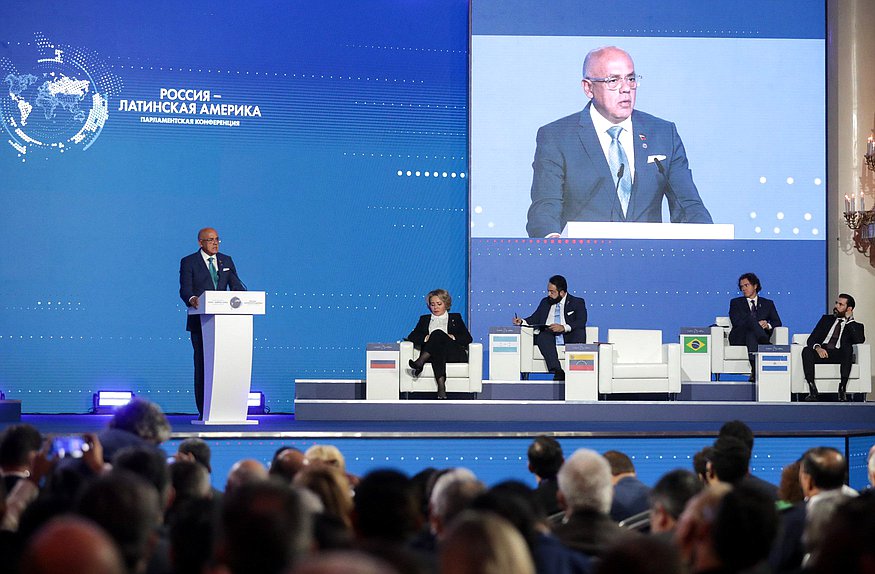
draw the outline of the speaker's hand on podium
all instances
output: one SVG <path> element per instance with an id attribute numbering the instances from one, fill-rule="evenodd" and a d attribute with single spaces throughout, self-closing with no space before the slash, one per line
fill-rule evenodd
<path id="1" fill-rule="evenodd" d="M 198 296 L 193 296 L 188 300 L 189 306 L 190 306 L 196 309 L 198 308 L 199 299 Z"/>

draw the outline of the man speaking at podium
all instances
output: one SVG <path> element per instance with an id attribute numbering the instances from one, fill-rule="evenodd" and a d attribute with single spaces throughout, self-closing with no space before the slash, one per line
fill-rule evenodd
<path id="1" fill-rule="evenodd" d="M 557 237 L 569 221 L 626 222 L 661 222 L 663 197 L 667 197 L 672 223 L 712 223 L 712 218 L 702 202 L 689 169 L 684 147 L 673 123 L 639 111 L 633 111 L 641 76 L 637 75 L 630 55 L 618 47 L 603 47 L 591 51 L 584 60 L 582 87 L 590 101 L 582 111 L 545 125 L 538 130 L 527 229 L 529 237 Z"/>
<path id="2" fill-rule="evenodd" d="M 180 265 L 180 296 L 188 307 L 198 308 L 200 295 L 209 290 L 247 290 L 237 275 L 236 269 L 230 256 L 219 252 L 220 239 L 216 230 L 210 227 L 199 230 L 198 241 L 200 248 L 197 252 L 182 258 Z M 186 330 L 190 332 L 191 341 L 194 351 L 194 379 L 195 397 L 199 418 L 203 418 L 204 396 L 204 350 L 200 315 L 188 315 Z"/>

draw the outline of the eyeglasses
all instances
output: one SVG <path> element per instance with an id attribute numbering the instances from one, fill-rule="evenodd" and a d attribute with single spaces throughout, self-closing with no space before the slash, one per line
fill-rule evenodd
<path id="1" fill-rule="evenodd" d="M 624 82 L 633 90 L 637 89 L 642 79 L 641 75 L 631 74 L 625 77 L 613 76 L 602 78 L 594 78 L 586 77 L 585 79 L 591 82 L 603 83 L 606 89 L 613 91 L 619 90 L 623 82 Z"/>
<path id="2" fill-rule="evenodd" d="M 213 238 L 207 238 L 198 240 L 201 242 L 212 243 L 214 242 L 217 243 L 221 243 L 221 240 L 217 237 Z"/>

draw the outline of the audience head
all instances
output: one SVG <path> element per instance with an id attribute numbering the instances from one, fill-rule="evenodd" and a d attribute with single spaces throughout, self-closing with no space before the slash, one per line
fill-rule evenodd
<path id="1" fill-rule="evenodd" d="M 536 542 L 539 518 L 539 510 L 533 496 L 532 490 L 522 482 L 514 481 L 506 481 L 496 485 L 473 500 L 469 507 L 471 510 L 492 512 L 504 518 L 520 532 L 530 549 L 534 547 Z"/>
<path id="2" fill-rule="evenodd" d="M 271 462 L 269 469 L 269 475 L 272 477 L 277 477 L 290 484 L 298 472 L 304 468 L 306 461 L 304 453 L 298 449 L 293 447 L 281 447 L 275 454 Z"/>
<path id="3" fill-rule="evenodd" d="M 722 436 L 715 441 L 709 464 L 709 480 L 715 480 L 729 484 L 735 484 L 748 475 L 751 452 L 744 442 L 732 436 Z"/>
<path id="4" fill-rule="evenodd" d="M 824 492 L 817 497 L 816 504 L 812 501 L 807 505 L 805 517 L 805 526 L 802 539 L 807 552 L 815 554 L 819 551 L 824 539 L 831 520 L 838 507 L 850 499 L 840 488 Z"/>
<path id="5" fill-rule="evenodd" d="M 804 494 L 806 498 L 823 491 L 841 488 L 844 483 L 847 468 L 843 455 L 837 450 L 831 447 L 816 447 L 806 451 L 801 460 L 800 473 L 800 483 Z"/>
<path id="6" fill-rule="evenodd" d="M 740 440 L 746 445 L 749 450 L 753 451 L 754 439 L 754 435 L 749 426 L 742 421 L 738 420 L 734 420 L 724 423 L 719 431 L 718 438 L 726 436 L 731 436 Z"/>
<path id="7" fill-rule="evenodd" d="M 243 485 L 267 480 L 269 476 L 266 468 L 261 462 L 253 459 L 244 459 L 235 463 L 230 470 L 226 481 L 225 492 L 228 493 Z"/>
<path id="8" fill-rule="evenodd" d="M 722 564 L 731 570 L 737 572 L 751 568 L 767 558 L 778 530 L 779 519 L 773 498 L 761 490 L 742 484 L 734 487 L 722 498 L 715 517 L 712 536 L 715 550 Z"/>
<path id="9" fill-rule="evenodd" d="M 439 547 L 439 567 L 441 574 L 483 574 L 490 573 L 513 574 L 535 574 L 535 566 L 529 549 L 521 534 L 506 520 L 493 513 L 466 511 L 457 517 L 448 529 Z"/>
<path id="10" fill-rule="evenodd" d="M 170 438 L 171 430 L 170 424 L 158 405 L 141 398 L 134 398 L 128 403 L 118 408 L 109 423 L 109 427 L 127 431 L 154 445 L 159 445 Z"/>
<path id="11" fill-rule="evenodd" d="M 292 574 L 399 574 L 390 564 L 374 556 L 356 550 L 336 550 L 322 553 L 307 558 L 294 569 Z"/>
<path id="12" fill-rule="evenodd" d="M 681 553 L 682 560 L 691 571 L 695 572 L 712 568 L 716 569 L 723 566 L 717 554 L 712 536 L 718 508 L 723 497 L 733 488 L 725 483 L 718 482 L 708 486 L 690 500 L 679 518 L 675 534 L 675 541 Z"/>
<path id="13" fill-rule="evenodd" d="M 875 530 L 875 490 L 870 490 L 864 492 L 858 497 L 849 500 L 837 508 L 833 514 L 818 550 L 811 556 L 810 570 L 816 574 L 872 574 L 875 570 Z"/>
<path id="14" fill-rule="evenodd" d="M 438 478 L 431 493 L 430 506 L 430 523 L 432 532 L 440 538 L 449 523 L 459 514 L 468 507 L 472 500 L 485 491 L 485 487 L 470 470 L 463 468 L 456 468 Z"/>
<path id="15" fill-rule="evenodd" d="M 662 476 L 650 492 L 651 508 L 650 521 L 652 533 L 673 531 L 680 516 L 690 499 L 700 493 L 703 488 L 703 484 L 695 474 L 689 471 L 681 469 L 677 469 Z"/>
<path id="16" fill-rule="evenodd" d="M 871 486 L 875 486 L 875 445 L 873 445 L 868 452 L 867 463 L 868 478 Z"/>
<path id="17" fill-rule="evenodd" d="M 797 460 L 783 468 L 778 489 L 778 499 L 784 501 L 791 503 L 801 502 L 805 497 L 803 493 L 799 477 L 799 473 L 801 462 Z"/>
<path id="18" fill-rule="evenodd" d="M 635 475 L 635 467 L 630 457 L 624 453 L 614 450 L 610 450 L 603 453 L 604 458 L 607 460 L 610 466 L 612 477 L 616 478 L 627 475 Z"/>
<path id="19" fill-rule="evenodd" d="M 367 474 L 356 487 L 354 499 L 354 526 L 359 537 L 365 539 L 377 539 L 395 543 L 404 542 L 422 527 L 421 517 L 411 483 L 407 476 L 395 470 L 382 469 L 373 471 Z"/>
<path id="20" fill-rule="evenodd" d="M 161 511 L 158 492 L 155 487 L 133 473 L 118 469 L 100 476 L 87 484 L 77 503 L 77 510 L 79 514 L 93 521 L 104 529 L 116 543 L 121 553 L 127 572 L 133 574 L 144 572 L 156 540 L 156 529 L 161 521 Z"/>
<path id="21" fill-rule="evenodd" d="M 345 460 L 339 449 L 333 445 L 322 445 L 316 444 L 307 449 L 305 456 L 308 464 L 323 464 L 334 467 L 345 473 L 346 471 Z"/>
<path id="22" fill-rule="evenodd" d="M 322 465 L 305 467 L 301 472 L 297 473 L 293 481 L 294 486 L 307 490 L 316 494 L 322 503 L 324 513 L 338 518 L 347 527 L 351 527 L 351 515 L 353 507 L 352 494 L 347 476 L 334 467 Z"/>
<path id="23" fill-rule="evenodd" d="M 528 449 L 528 465 L 529 471 L 542 479 L 554 479 L 564 461 L 564 455 L 560 444 L 555 438 L 543 435 L 536 437 Z"/>
<path id="24" fill-rule="evenodd" d="M 278 574 L 292 567 L 296 561 L 304 557 L 310 546 L 312 538 L 312 523 L 297 491 L 286 485 L 264 480 L 241 485 L 225 495 L 221 515 L 221 531 L 217 554 L 217 558 L 229 568 L 232 574 Z"/>
<path id="25" fill-rule="evenodd" d="M 169 495 L 170 475 L 166 459 L 162 452 L 152 447 L 141 446 L 139 447 L 126 447 L 118 451 L 113 458 L 112 463 L 114 469 L 125 470 L 137 475 L 155 487 L 160 496 L 162 507 L 166 504 Z"/>
<path id="26" fill-rule="evenodd" d="M 208 473 L 212 473 L 211 464 L 211 450 L 207 442 L 199 438 L 187 438 L 181 442 L 178 448 L 178 452 L 191 458 L 196 462 L 205 467 Z"/>
<path id="27" fill-rule="evenodd" d="M 170 560 L 176 573 L 201 573 L 213 555 L 219 506 L 216 501 L 210 498 L 191 498 L 176 505 L 169 521 Z M 185 460 L 185 464 L 196 464 Z M 173 465 L 184 464 L 182 461 Z M 200 471 L 205 472 L 202 466 Z"/>
<path id="28" fill-rule="evenodd" d="M 707 446 L 696 453 L 693 457 L 693 463 L 694 471 L 701 482 L 706 485 L 708 484 L 708 464 L 713 454 L 713 446 Z"/>
<path id="29" fill-rule="evenodd" d="M 210 498 L 212 493 L 209 473 L 204 466 L 196 462 L 182 460 L 174 463 L 169 468 L 171 484 L 173 488 L 173 505 L 177 506 L 182 503 L 191 500 Z"/>
<path id="30" fill-rule="evenodd" d="M 36 428 L 28 424 L 17 424 L 7 427 L 0 437 L 0 468 L 7 471 L 28 469 L 37 453 L 42 449 L 42 436 Z"/>
<path id="31" fill-rule="evenodd" d="M 560 502 L 566 507 L 566 516 L 579 511 L 591 511 L 606 514 L 610 511 L 613 490 L 610 467 L 606 459 L 596 452 L 588 449 L 579 449 L 573 453 L 571 457 L 567 459 L 560 469 L 557 476 Z"/>
<path id="32" fill-rule="evenodd" d="M 596 568 L 596 574 L 686 574 L 678 550 L 675 546 L 657 537 L 642 536 L 621 541 L 605 553 Z"/>
<path id="33" fill-rule="evenodd" d="M 90 521 L 75 516 L 64 516 L 52 520 L 32 537 L 24 551 L 21 562 L 20 574 L 54 574 L 62 572 L 66 574 L 125 574 L 125 568 L 122 558 L 115 544 L 105 531 Z"/>

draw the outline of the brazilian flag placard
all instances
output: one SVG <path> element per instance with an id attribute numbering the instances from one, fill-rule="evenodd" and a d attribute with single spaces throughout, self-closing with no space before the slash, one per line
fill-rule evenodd
<path id="1" fill-rule="evenodd" d="M 687 354 L 703 354 L 708 352 L 707 338 L 695 336 L 684 336 L 683 352 Z"/>

